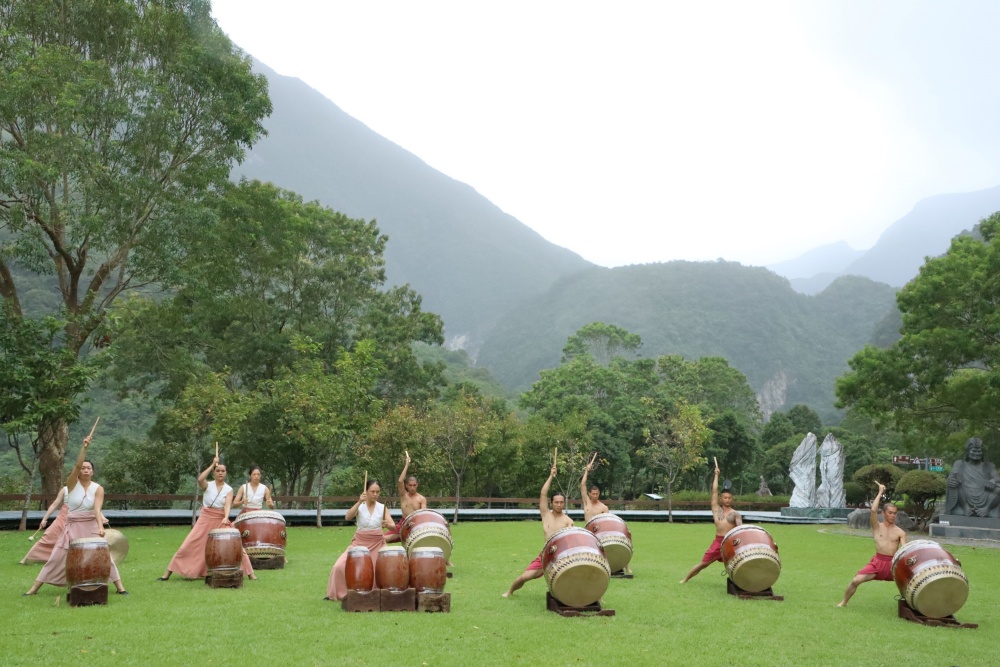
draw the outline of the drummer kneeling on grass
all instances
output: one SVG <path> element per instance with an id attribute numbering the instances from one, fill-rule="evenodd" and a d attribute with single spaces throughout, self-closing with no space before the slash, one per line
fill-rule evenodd
<path id="1" fill-rule="evenodd" d="M 552 510 L 548 506 L 548 494 L 551 483 L 557 471 L 557 466 L 553 464 L 548 478 L 542 487 L 539 502 L 540 514 L 542 520 L 545 542 L 554 534 L 560 530 L 573 527 L 573 521 L 564 511 L 566 500 L 564 494 L 556 493 L 552 499 Z M 501 596 L 505 598 L 510 596 L 524 585 L 527 581 L 541 577 L 544 573 L 542 562 L 542 553 L 528 565 L 523 573 L 514 580 L 507 592 Z"/>
<path id="2" fill-rule="evenodd" d="M 716 561 L 723 562 L 721 547 L 724 537 L 732 529 L 742 524 L 742 515 L 732 508 L 733 494 L 729 489 L 724 489 L 720 497 L 718 489 L 720 470 L 716 460 L 712 490 L 711 505 L 716 531 L 716 536 L 710 547 L 705 553 L 700 563 L 693 567 L 680 583 L 683 584 Z"/>
<path id="3" fill-rule="evenodd" d="M 872 580 L 893 581 L 892 566 L 893 557 L 898 549 L 907 543 L 905 532 L 895 524 L 898 509 L 893 504 L 886 502 L 883 507 L 883 523 L 879 523 L 878 518 L 879 504 L 886 487 L 877 481 L 878 489 L 876 497 L 871 502 L 870 522 L 876 547 L 876 552 L 871 561 L 857 573 L 846 589 L 842 601 L 836 606 L 844 607 L 855 593 L 859 585 Z"/>

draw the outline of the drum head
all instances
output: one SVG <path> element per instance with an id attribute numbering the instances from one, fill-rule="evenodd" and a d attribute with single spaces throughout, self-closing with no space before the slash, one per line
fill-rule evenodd
<path id="1" fill-rule="evenodd" d="M 550 586 L 550 590 L 553 596 L 565 605 L 576 607 L 583 607 L 597 602 L 605 593 L 609 585 L 609 571 L 598 562 L 578 562 L 554 574 Z"/>
<path id="2" fill-rule="evenodd" d="M 749 592 L 761 592 L 771 587 L 777 580 L 780 574 L 780 563 L 768 553 L 761 552 L 754 557 L 737 562 L 730 573 L 730 579 L 740 588 Z"/>
<path id="3" fill-rule="evenodd" d="M 105 529 L 105 536 L 112 559 L 117 564 L 124 562 L 127 556 L 129 549 L 129 544 L 127 538 L 122 532 L 115 529 Z"/>
<path id="4" fill-rule="evenodd" d="M 933 618 L 944 618 L 953 615 L 964 605 L 968 597 L 969 590 L 967 581 L 956 573 L 943 575 L 929 582 L 914 595 L 914 607 L 923 615 Z"/>
<path id="5" fill-rule="evenodd" d="M 633 551 L 630 545 L 622 541 L 615 541 L 601 542 L 612 573 L 623 570 L 629 563 L 633 555 Z"/>

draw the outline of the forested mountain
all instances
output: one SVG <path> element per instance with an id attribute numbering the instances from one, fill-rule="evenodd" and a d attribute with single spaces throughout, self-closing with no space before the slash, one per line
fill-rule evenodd
<path id="1" fill-rule="evenodd" d="M 870 341 L 877 324 L 895 307 L 895 288 L 860 277 L 841 277 L 816 297 L 796 293 L 786 280 L 765 269 L 726 262 L 675 262 L 614 268 L 595 268 L 560 280 L 546 293 L 505 318 L 490 334 L 481 351 L 478 363 L 490 367 L 502 383 L 524 389 L 537 379 L 539 370 L 559 365 L 564 341 L 582 326 L 595 320 L 619 326 L 642 336 L 641 356 L 654 357 L 663 354 L 681 354 L 688 358 L 722 356 L 743 373 L 760 396 L 765 413 L 799 403 L 811 405 L 825 420 L 835 420 L 833 379 L 845 371 L 847 358 Z"/>
<path id="2" fill-rule="evenodd" d="M 299 79 L 282 76 L 257 61 L 254 68 L 268 78 L 273 114 L 263 122 L 269 134 L 255 145 L 235 174 L 272 182 L 355 218 L 374 219 L 389 239 L 385 257 L 389 284 L 410 284 L 423 298 L 423 309 L 442 315 L 448 340 L 475 351 L 485 332 L 504 314 L 524 300 L 544 292 L 555 279 L 591 266 L 584 258 L 551 243 L 491 203 L 472 188 L 438 172 L 412 154 L 366 127 Z"/>

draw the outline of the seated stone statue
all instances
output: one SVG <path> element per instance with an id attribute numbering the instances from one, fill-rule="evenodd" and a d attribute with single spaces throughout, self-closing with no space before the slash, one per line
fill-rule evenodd
<path id="1" fill-rule="evenodd" d="M 1000 517 L 1000 477 L 993 463 L 984 461 L 982 441 L 978 438 L 970 438 L 966 444 L 966 454 L 964 459 L 956 461 L 947 481 L 946 514 L 959 515 L 974 517 Z"/>

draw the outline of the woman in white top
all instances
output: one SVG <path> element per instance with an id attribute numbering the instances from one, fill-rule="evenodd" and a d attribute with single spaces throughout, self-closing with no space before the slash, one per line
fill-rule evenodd
<path id="1" fill-rule="evenodd" d="M 206 577 L 207 565 L 205 558 L 205 552 L 209 530 L 231 526 L 229 516 L 233 498 L 232 489 L 225 481 L 227 472 L 225 464 L 220 464 L 216 455 L 211 465 L 200 474 L 198 482 L 203 492 L 203 506 L 198 520 L 170 562 L 166 571 L 158 580 L 166 582 L 174 571 L 186 578 L 193 579 Z M 244 551 L 241 570 L 252 580 L 257 579 L 248 556 Z M 214 478 L 211 484 L 206 480 L 211 472 Z"/>
<path id="2" fill-rule="evenodd" d="M 386 545 L 382 529 L 392 529 L 396 525 L 384 505 L 378 501 L 380 494 L 380 486 L 377 480 L 368 480 L 366 491 L 360 495 L 359 499 L 345 514 L 345 520 L 355 519 L 357 529 L 348 548 L 359 546 L 367 547 L 374 565 L 377 564 L 378 551 Z M 331 600 L 341 600 L 347 595 L 346 574 L 347 549 L 337 560 L 332 570 L 328 581 L 327 598 Z"/>
<path id="3" fill-rule="evenodd" d="M 54 547 L 51 555 L 32 586 L 24 595 L 34 595 L 43 583 L 59 586 L 67 586 L 65 573 L 67 557 L 71 541 L 78 539 L 97 536 L 103 537 L 105 520 L 102 511 L 104 496 L 104 489 L 93 480 L 94 468 L 92 463 L 84 458 L 91 439 L 89 435 L 84 439 L 82 447 L 66 485 L 65 503 L 68 507 L 66 526 Z M 127 595 L 122 583 L 116 566 L 112 559 L 109 582 L 113 583 L 119 594 Z"/>
<path id="4" fill-rule="evenodd" d="M 270 489 L 265 485 L 261 483 L 262 474 L 260 468 L 255 465 L 248 470 L 249 482 L 240 486 L 233 503 L 233 507 L 242 507 L 241 514 L 250 511 L 262 510 L 265 502 L 270 509 L 275 509 L 275 504 L 272 499 Z"/>

